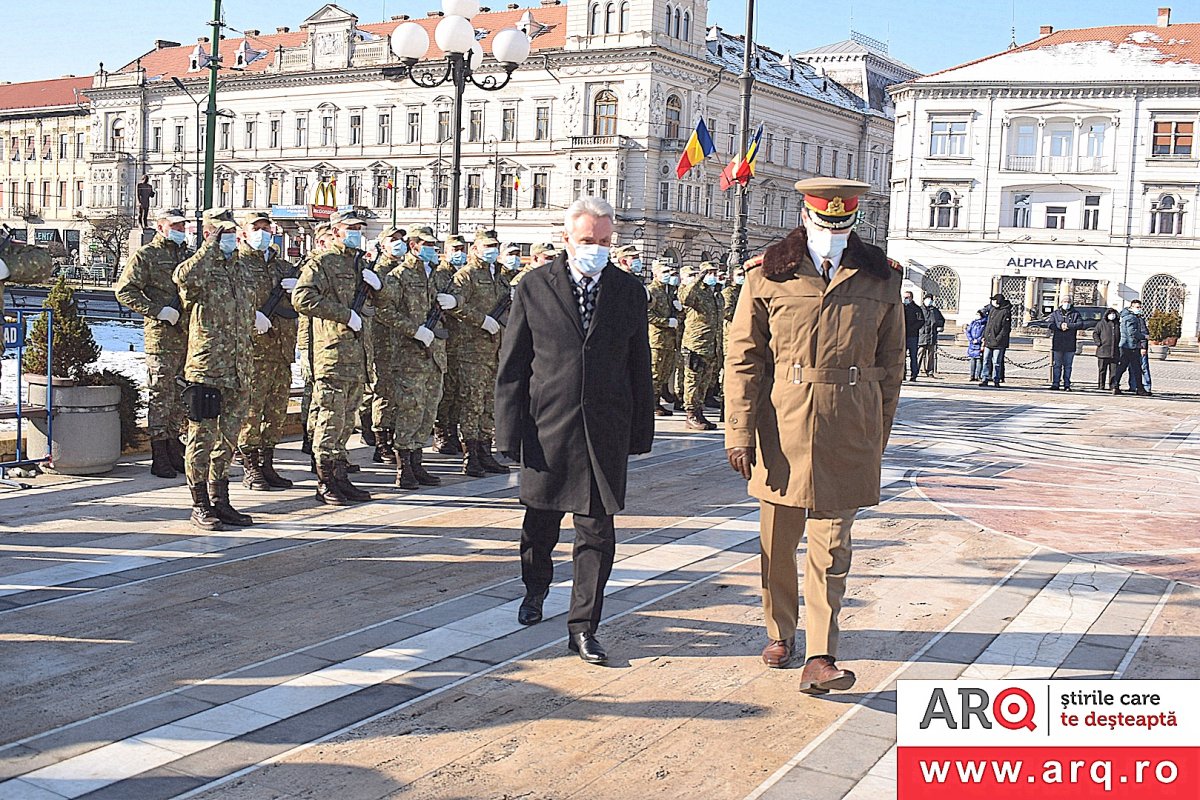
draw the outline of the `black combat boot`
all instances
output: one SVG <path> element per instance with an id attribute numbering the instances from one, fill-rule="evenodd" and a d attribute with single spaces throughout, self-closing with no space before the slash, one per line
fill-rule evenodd
<path id="1" fill-rule="evenodd" d="M 206 484 L 189 485 L 193 503 L 190 519 L 193 526 L 207 531 L 224 530 L 224 526 L 215 514 L 210 501 Z"/>
<path id="2" fill-rule="evenodd" d="M 275 448 L 273 447 L 263 448 L 260 464 L 261 471 L 268 484 L 273 488 L 284 489 L 291 489 L 295 485 L 292 481 L 281 476 L 276 470 L 273 463 Z"/>
<path id="3" fill-rule="evenodd" d="M 313 441 L 310 433 L 306 431 L 303 437 L 301 452 L 305 454 L 312 455 L 313 453 Z"/>
<path id="4" fill-rule="evenodd" d="M 717 425 L 706 419 L 702 410 L 692 410 L 687 413 L 686 428 L 693 430 L 707 431 L 716 429 Z"/>
<path id="5" fill-rule="evenodd" d="M 661 401 L 656 404 L 655 411 L 655 416 L 660 417 L 668 417 L 673 416 L 673 412 L 662 405 Z"/>
<path id="6" fill-rule="evenodd" d="M 472 477 L 484 477 L 488 474 L 483 467 L 479 458 L 479 452 L 481 448 L 481 442 L 474 440 L 466 440 L 466 452 L 464 456 L 463 469 L 463 473 Z"/>
<path id="7" fill-rule="evenodd" d="M 343 494 L 352 502 L 364 502 L 369 501 L 373 498 L 368 491 L 361 489 L 353 484 L 349 481 L 347 469 L 348 462 L 340 460 L 335 462 L 334 473 L 336 481 L 339 485 Z"/>
<path id="8" fill-rule="evenodd" d="M 318 478 L 316 497 L 322 503 L 335 506 L 346 506 L 351 505 L 351 501 L 344 493 L 340 484 L 336 478 L 335 462 L 325 460 L 316 464 L 316 471 Z"/>
<path id="9" fill-rule="evenodd" d="M 489 437 L 479 442 L 479 450 L 478 455 L 480 464 L 486 472 L 494 474 L 508 474 L 509 468 L 495 460 L 491 453 L 492 445 L 492 441 Z"/>
<path id="10" fill-rule="evenodd" d="M 185 474 L 186 470 L 185 451 L 185 446 L 177 436 L 169 436 L 166 441 L 169 461 L 173 469 L 180 474 Z"/>
<path id="11" fill-rule="evenodd" d="M 441 484 L 441 479 L 430 473 L 422 465 L 423 453 L 422 449 L 415 449 L 410 452 L 412 466 L 414 474 L 421 485 L 428 486 L 436 486 Z"/>
<path id="12" fill-rule="evenodd" d="M 363 443 L 370 447 L 375 447 L 377 443 L 375 432 L 372 426 L 372 422 L 370 413 L 360 412 L 359 417 L 360 429 L 360 433 Z"/>
<path id="13" fill-rule="evenodd" d="M 152 462 L 150 471 L 154 476 L 162 478 L 173 479 L 177 477 L 177 472 L 172 463 L 170 456 L 168 439 L 153 439 L 151 443 Z"/>
<path id="14" fill-rule="evenodd" d="M 420 483 L 417 479 L 412 466 L 412 458 L 411 451 L 404 449 L 396 451 L 397 459 L 397 469 L 395 485 L 401 489 L 410 490 L 416 489 L 420 487 Z"/>
<path id="15" fill-rule="evenodd" d="M 372 459 L 373 463 L 380 463 L 392 465 L 397 465 L 397 456 L 393 445 L 394 431 L 389 429 L 377 429 L 375 432 L 376 444 Z"/>
<path id="16" fill-rule="evenodd" d="M 434 450 L 443 455 L 464 455 L 463 445 L 459 438 L 456 424 L 442 427 L 435 425 L 434 436 Z"/>
<path id="17" fill-rule="evenodd" d="M 245 488 L 255 491 L 270 491 L 274 488 L 267 480 L 261 468 L 262 459 L 261 451 L 254 449 L 242 449 L 243 476 L 242 483 Z"/>
<path id="18" fill-rule="evenodd" d="M 210 481 L 208 485 L 209 494 L 212 500 L 212 508 L 215 515 L 222 523 L 236 527 L 246 527 L 253 524 L 252 518 L 248 515 L 238 512 L 231 506 L 229 498 L 229 480 L 226 478 L 215 482 Z"/>

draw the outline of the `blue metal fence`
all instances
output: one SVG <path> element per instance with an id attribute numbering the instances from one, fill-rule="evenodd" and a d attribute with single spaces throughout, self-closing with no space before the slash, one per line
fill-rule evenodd
<path id="1" fill-rule="evenodd" d="M 7 470 L 32 466 L 43 463 L 52 463 L 53 455 L 49 447 L 46 456 L 36 459 L 28 458 L 23 440 L 24 426 L 30 413 L 46 413 L 46 437 L 48 442 L 53 442 L 53 380 L 51 376 L 53 359 L 53 311 L 46 308 L 34 311 L 17 310 L 9 313 L 15 314 L 15 322 L 5 320 L 3 326 L 4 350 L 16 349 L 17 359 L 15 405 L 5 410 L 12 412 L 3 416 L 15 418 L 16 424 L 15 460 L 0 462 L 0 476 L 7 476 Z M 24 373 L 24 348 L 26 341 L 26 320 L 44 314 L 46 317 L 47 342 L 46 395 L 46 404 L 44 408 L 26 403 L 21 385 L 21 377 Z"/>

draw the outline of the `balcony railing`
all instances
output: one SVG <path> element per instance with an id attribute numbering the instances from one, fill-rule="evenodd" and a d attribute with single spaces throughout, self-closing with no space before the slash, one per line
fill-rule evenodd
<path id="1" fill-rule="evenodd" d="M 629 141 L 628 137 L 617 135 L 609 136 L 579 136 L 571 137 L 571 145 L 573 149 L 611 149 L 627 147 Z"/>
<path id="2" fill-rule="evenodd" d="M 1083 156 L 1078 157 L 1068 156 L 1044 156 L 1039 160 L 1037 156 L 1008 154 L 1005 160 L 1005 169 L 1014 172 L 1075 173 L 1101 173 L 1114 171 L 1111 162 L 1105 157 Z"/>

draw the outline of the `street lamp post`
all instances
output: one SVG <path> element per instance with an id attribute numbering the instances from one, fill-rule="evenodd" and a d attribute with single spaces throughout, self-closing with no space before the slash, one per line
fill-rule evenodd
<path id="1" fill-rule="evenodd" d="M 750 137 L 751 101 L 754 82 L 754 30 L 755 0 L 747 0 L 747 15 L 743 72 L 740 77 L 741 89 L 741 158 L 746 158 Z M 746 260 L 748 248 L 749 198 L 748 182 L 739 182 L 736 190 L 737 196 L 737 213 L 734 231 L 731 240 L 730 267 L 740 266 Z"/>
<path id="2" fill-rule="evenodd" d="M 529 37 L 514 27 L 500 31 L 493 37 L 492 52 L 506 74 L 501 79 L 492 74 L 477 78 L 475 73 L 483 66 L 484 50 L 476 40 L 475 30 L 469 18 L 479 13 L 479 4 L 473 0 L 442 0 L 444 16 L 435 29 L 435 41 L 445 54 L 446 66 L 440 77 L 432 66 L 420 72 L 413 69 L 429 51 L 429 37 L 423 27 L 413 22 L 401 24 L 392 34 L 391 49 L 404 65 L 399 68 L 384 68 L 385 77 L 398 78 L 408 77 L 417 87 L 432 88 L 452 82 L 455 88 L 452 117 L 453 141 L 450 196 L 450 234 L 458 234 L 462 166 L 462 118 L 463 96 L 468 82 L 485 91 L 496 91 L 505 87 L 510 81 L 513 73 L 528 57 L 531 44 Z"/>
<path id="3" fill-rule="evenodd" d="M 195 246 L 197 251 L 201 245 L 203 235 L 202 228 L 202 175 L 201 160 L 202 148 L 200 140 L 201 132 L 201 113 L 200 106 L 204 98 L 198 98 L 190 92 L 178 77 L 172 77 L 173 83 L 190 98 L 196 107 L 196 146 L 195 175 L 196 187 L 195 191 L 196 213 L 196 241 Z"/>

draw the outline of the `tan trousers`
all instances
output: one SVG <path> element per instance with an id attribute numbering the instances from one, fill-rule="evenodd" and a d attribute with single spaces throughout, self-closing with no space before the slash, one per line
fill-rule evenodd
<path id="1" fill-rule="evenodd" d="M 838 619 L 851 562 L 851 529 L 857 512 L 855 508 L 832 511 L 817 511 L 760 501 L 760 536 L 764 615 L 769 639 L 786 640 L 794 636 L 798 627 L 799 599 L 796 554 L 802 535 L 807 534 L 804 587 L 806 659 L 819 655 L 837 656 Z"/>

